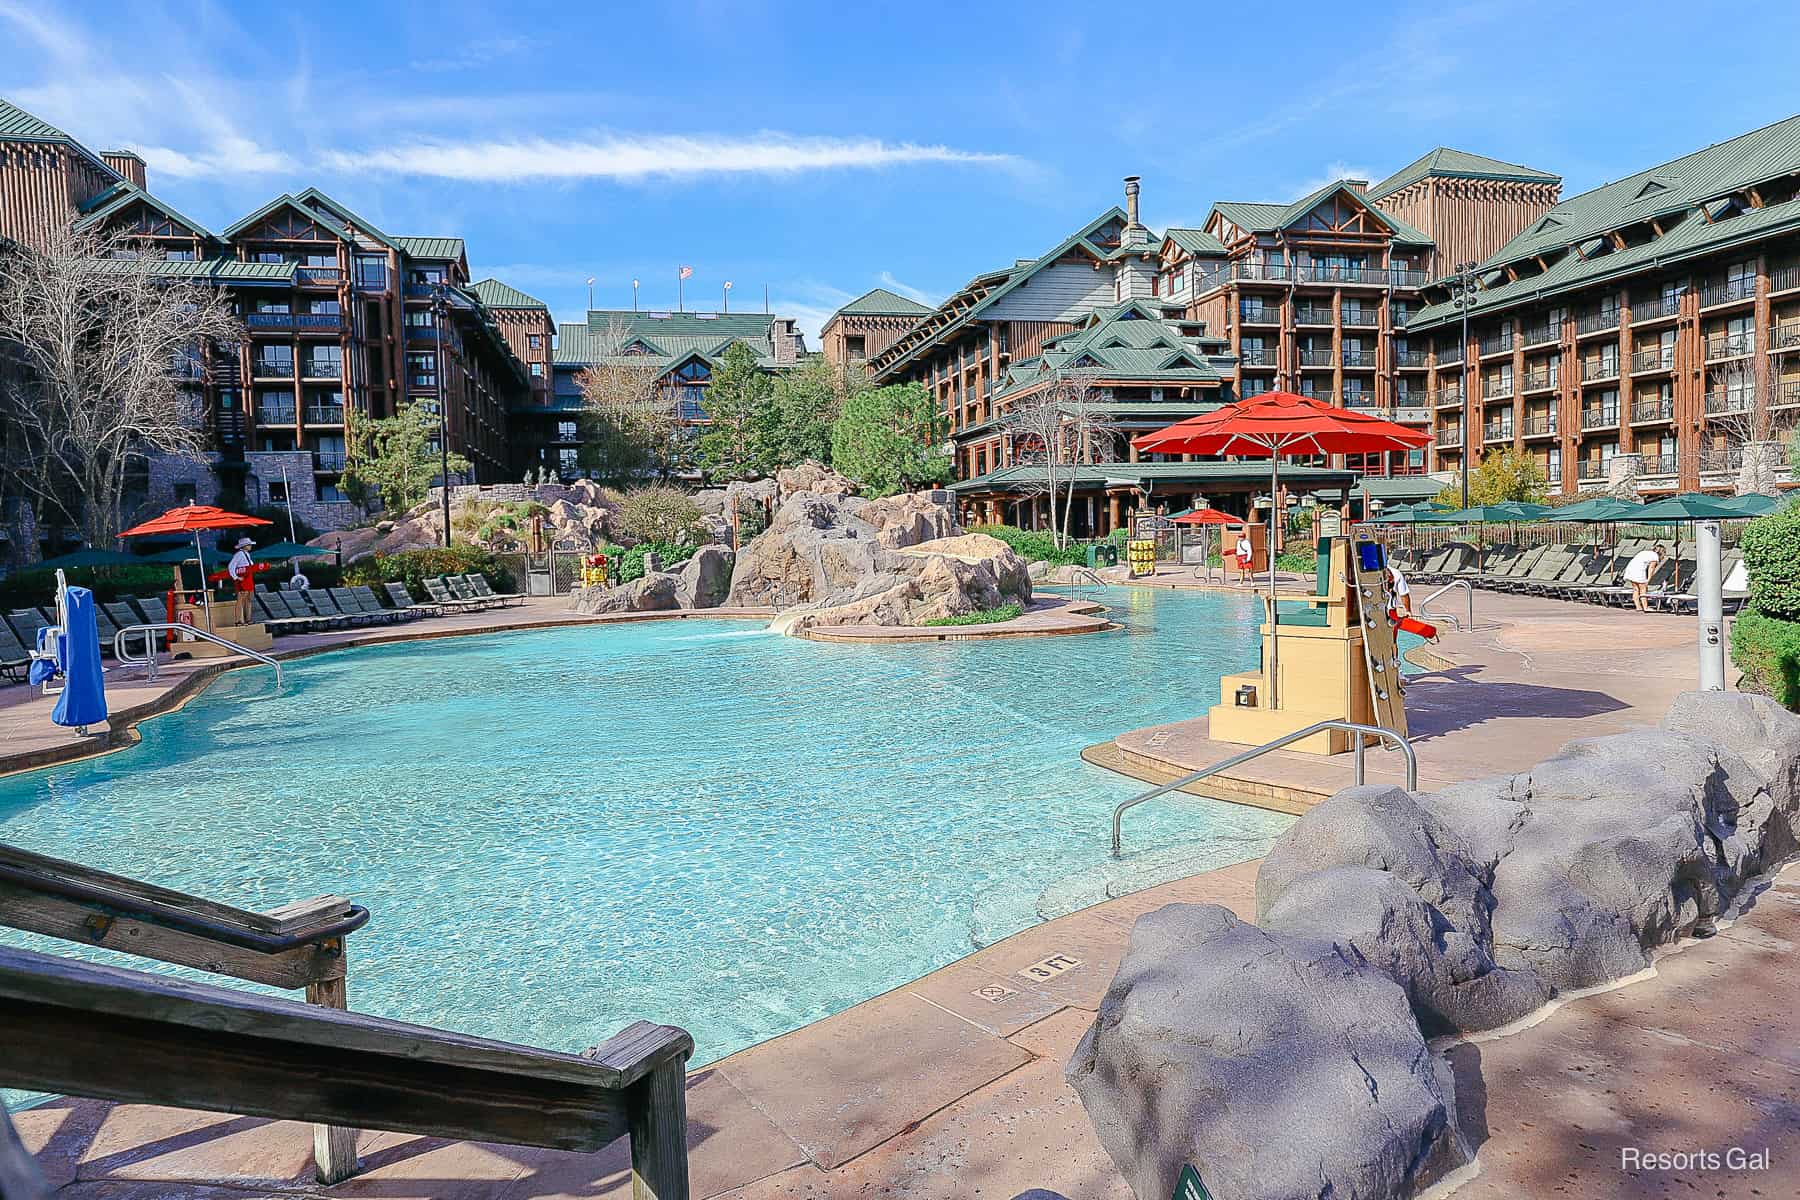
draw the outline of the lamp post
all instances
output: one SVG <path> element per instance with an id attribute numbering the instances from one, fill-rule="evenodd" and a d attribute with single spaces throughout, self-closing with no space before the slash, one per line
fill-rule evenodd
<path id="1" fill-rule="evenodd" d="M 729 314 L 729 294 L 733 285 L 731 281 L 727 280 L 723 282 L 723 312 Z"/>
<path id="2" fill-rule="evenodd" d="M 433 284 L 432 303 L 436 349 L 434 367 L 435 396 L 440 428 L 440 487 L 442 503 L 443 537 L 445 549 L 451 547 L 450 484 L 448 472 L 448 430 L 444 386 L 443 327 L 447 305 L 445 288 L 442 281 Z"/>
<path id="3" fill-rule="evenodd" d="M 591 312 L 594 306 L 593 299 L 593 288 L 596 281 L 595 277 L 589 276 L 586 280 L 588 291 L 588 308 Z"/>
<path id="4" fill-rule="evenodd" d="M 1450 277 L 1451 301 L 1461 314 L 1461 344 L 1462 360 L 1461 383 L 1461 502 L 1464 509 L 1469 507 L 1471 441 L 1469 413 L 1472 400 L 1469 385 L 1469 322 L 1470 310 L 1476 302 L 1474 262 L 1457 263 L 1455 273 Z"/>

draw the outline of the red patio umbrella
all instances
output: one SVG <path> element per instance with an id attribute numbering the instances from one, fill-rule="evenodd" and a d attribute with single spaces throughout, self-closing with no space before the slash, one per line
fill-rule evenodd
<path id="1" fill-rule="evenodd" d="M 1241 519 L 1209 507 L 1204 507 L 1191 510 L 1171 519 L 1172 523 L 1180 525 L 1221 526 L 1240 524 Z M 1209 539 L 1203 534 L 1201 546 L 1204 570 L 1210 570 L 1205 565 L 1205 559 L 1210 555 Z M 1224 580 L 1223 566 L 1221 566 L 1221 584 Z M 1196 577 L 1202 577 L 1198 571 Z"/>
<path id="2" fill-rule="evenodd" d="M 1430 444 L 1431 435 L 1357 410 L 1336 407 L 1315 398 L 1270 391 L 1132 439 L 1139 452 L 1267 457 L 1271 458 L 1271 508 L 1269 550 L 1270 627 L 1276 626 L 1274 563 L 1278 522 L 1282 517 L 1279 504 L 1279 461 L 1283 457 L 1409 450 Z M 1276 700 L 1273 671 L 1271 675 L 1271 708 Z"/>
<path id="3" fill-rule="evenodd" d="M 204 568 L 205 559 L 201 551 L 199 531 L 270 525 L 270 521 L 252 516 L 230 512 L 216 506 L 190 504 L 173 509 L 120 533 L 120 538 L 159 534 L 192 533 L 197 557 Z M 211 628 L 209 592 L 202 586 L 203 605 L 209 630 Z"/>

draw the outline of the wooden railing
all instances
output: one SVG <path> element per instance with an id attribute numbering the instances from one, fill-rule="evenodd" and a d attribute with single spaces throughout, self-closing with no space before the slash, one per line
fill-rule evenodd
<path id="1" fill-rule="evenodd" d="M 368 911 L 339 896 L 318 897 L 265 912 L 246 910 L 0 844 L 0 925 L 280 988 L 304 989 L 307 1004 L 0 947 L 0 1085 L 131 1103 L 161 1104 L 315 1123 L 314 1158 L 320 1182 L 337 1183 L 357 1172 L 356 1128 L 369 1128 L 563 1149 L 596 1150 L 630 1132 L 636 1200 L 687 1197 L 684 1068 L 694 1043 L 682 1029 L 637 1022 L 581 1058 L 347 1012 L 346 937 L 367 922 Z"/>

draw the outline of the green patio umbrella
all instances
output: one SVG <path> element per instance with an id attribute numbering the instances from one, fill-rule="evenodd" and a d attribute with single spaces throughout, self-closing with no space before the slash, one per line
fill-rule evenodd
<path id="1" fill-rule="evenodd" d="M 1722 520 L 1743 519 L 1746 513 L 1732 507 L 1727 498 L 1711 496 L 1703 493 L 1690 492 L 1676 494 L 1647 504 L 1629 519 L 1632 523 L 1651 524 L 1670 524 L 1676 526 L 1675 545 L 1675 587 L 1681 587 L 1679 567 L 1681 542 L 1679 526 L 1705 520 Z"/>
<path id="2" fill-rule="evenodd" d="M 1754 517 L 1764 515 L 1781 507 L 1786 503 L 1786 498 L 1758 493 L 1748 493 L 1730 497 L 1714 497 L 1717 503 L 1735 509 L 1741 517 Z"/>
<path id="3" fill-rule="evenodd" d="M 47 569 L 63 569 L 93 567 L 114 567 L 138 564 L 144 561 L 140 556 L 99 548 L 85 547 L 60 556 L 40 562 L 35 566 Z"/>
<path id="4" fill-rule="evenodd" d="M 1629 520 L 1642 510 L 1644 505 L 1603 496 L 1593 498 L 1551 510 L 1540 519 L 1552 523 L 1613 523 Z"/>
<path id="5" fill-rule="evenodd" d="M 143 562 L 169 564 L 178 564 L 196 559 L 195 549 L 187 546 L 180 546 L 153 555 L 143 556 L 137 560 Z M 211 548 L 204 548 L 203 569 L 210 571 L 225 566 L 231 557 L 229 553 Z"/>
<path id="6" fill-rule="evenodd" d="M 254 561 L 265 562 L 276 562 L 305 557 L 332 557 L 336 551 L 324 548 L 309 546 L 289 541 L 281 541 L 253 551 L 251 556 Z"/>

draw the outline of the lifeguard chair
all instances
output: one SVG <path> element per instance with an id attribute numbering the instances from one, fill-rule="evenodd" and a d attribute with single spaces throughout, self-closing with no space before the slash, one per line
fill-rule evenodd
<path id="1" fill-rule="evenodd" d="M 1261 670 L 1222 677 L 1220 703 L 1209 710 L 1209 734 L 1216 740 L 1260 745 L 1328 719 L 1382 727 L 1404 737 L 1408 736 L 1396 636 L 1399 628 L 1384 547 L 1364 532 L 1354 536 L 1321 538 L 1318 543 L 1318 565 L 1312 594 L 1264 596 Z M 1352 748 L 1356 733 L 1332 728 L 1297 741 L 1289 748 L 1319 754 L 1337 754 Z"/>

